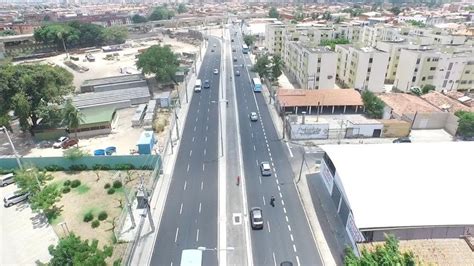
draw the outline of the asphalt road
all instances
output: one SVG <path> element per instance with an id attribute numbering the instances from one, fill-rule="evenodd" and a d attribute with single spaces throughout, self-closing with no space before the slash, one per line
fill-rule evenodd
<path id="1" fill-rule="evenodd" d="M 294 176 L 283 143 L 279 140 L 264 98 L 260 93 L 253 93 L 251 79 L 255 74 L 250 72 L 251 62 L 247 55 L 242 54 L 242 36 L 237 32 L 231 45 L 237 50 L 232 54 L 237 57 L 237 62 L 233 62 L 234 70 L 239 70 L 241 75 L 235 77 L 236 93 L 239 116 L 239 121 L 248 204 L 249 208 L 257 206 L 263 208 L 264 226 L 263 230 L 252 230 L 251 235 L 253 256 L 255 265 L 278 265 L 283 261 L 290 261 L 295 265 L 322 265 L 322 261 L 318 250 L 314 242 L 311 231 L 293 181 Z M 259 166 L 262 161 L 270 162 L 273 171 L 272 176 L 261 176 Z M 249 112 L 257 112 L 260 119 L 256 122 L 251 122 L 249 118 Z M 275 207 L 270 206 L 269 202 L 272 195 L 276 198 Z M 233 26 L 232 36 L 237 28 Z M 246 65 L 242 69 L 242 64 Z"/>
<path id="2" fill-rule="evenodd" d="M 203 86 L 205 80 L 210 80 L 210 89 L 202 88 L 201 92 L 194 92 L 190 105 L 173 174 L 171 183 L 165 205 L 165 209 L 161 221 L 150 265 L 179 265 L 182 250 L 203 247 L 210 249 L 217 249 L 217 216 L 218 190 L 217 186 L 218 170 L 218 111 L 219 83 L 220 75 L 213 74 L 214 69 L 220 69 L 221 59 L 219 40 L 211 37 L 203 60 L 198 78 L 202 80 Z M 203 265 L 217 265 L 217 253 L 211 250 L 203 252 Z M 211 52 L 212 48 L 216 52 Z"/>

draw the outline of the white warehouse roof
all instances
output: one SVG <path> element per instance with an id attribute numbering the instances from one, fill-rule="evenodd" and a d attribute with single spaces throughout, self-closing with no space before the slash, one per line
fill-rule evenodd
<path id="1" fill-rule="evenodd" d="M 340 178 L 338 182 L 339 186 L 345 195 L 354 216 L 355 223 L 359 229 L 396 227 L 419 226 L 423 227 L 449 225 L 474 225 L 474 213 L 472 206 L 474 192 L 474 172 L 473 168 L 474 142 L 447 142 L 443 143 L 417 143 L 346 145 L 326 145 L 322 146 L 332 161 Z"/>

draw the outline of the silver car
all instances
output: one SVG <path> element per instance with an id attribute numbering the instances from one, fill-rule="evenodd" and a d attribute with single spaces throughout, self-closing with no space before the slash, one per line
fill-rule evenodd
<path id="1" fill-rule="evenodd" d="M 260 167 L 262 177 L 263 176 L 271 176 L 272 174 L 271 168 L 269 162 L 261 162 Z"/>
<path id="2" fill-rule="evenodd" d="M 258 116 L 256 112 L 251 112 L 249 116 L 251 121 L 256 122 L 254 121 L 258 121 Z"/>
<path id="3" fill-rule="evenodd" d="M 263 216 L 262 209 L 258 207 L 252 207 L 250 211 L 250 217 L 251 227 L 254 229 L 263 229 L 264 224 L 263 220 Z"/>
<path id="4" fill-rule="evenodd" d="M 16 192 L 12 194 L 4 197 L 4 207 L 9 207 L 16 204 L 21 202 L 27 200 L 29 196 L 29 193 L 20 193 Z"/>

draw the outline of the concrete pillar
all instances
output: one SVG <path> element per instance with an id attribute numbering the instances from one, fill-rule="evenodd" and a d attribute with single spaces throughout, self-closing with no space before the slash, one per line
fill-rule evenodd
<path id="1" fill-rule="evenodd" d="M 312 112 L 312 106 L 309 106 L 309 113 L 311 116 Z"/>
<path id="2" fill-rule="evenodd" d="M 335 108 L 334 104 L 332 107 L 332 114 L 334 114 Z"/>
<path id="3" fill-rule="evenodd" d="M 323 106 L 321 104 L 320 109 L 320 114 L 324 113 L 323 112 Z"/>
<path id="4" fill-rule="evenodd" d="M 295 109 L 295 114 L 298 114 L 298 106 L 296 106 Z"/>
<path id="5" fill-rule="evenodd" d="M 356 106 L 355 111 L 356 114 L 358 110 L 358 106 Z"/>
<path id="6" fill-rule="evenodd" d="M 344 105 L 343 113 L 345 114 L 346 112 L 346 105 Z"/>

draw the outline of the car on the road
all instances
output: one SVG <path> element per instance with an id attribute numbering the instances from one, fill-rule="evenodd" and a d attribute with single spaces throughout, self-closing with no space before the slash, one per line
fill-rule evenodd
<path id="1" fill-rule="evenodd" d="M 393 141 L 393 143 L 411 143 L 411 141 L 409 137 L 400 137 L 402 138 L 398 138 Z"/>
<path id="2" fill-rule="evenodd" d="M 251 121 L 256 122 L 254 121 L 258 121 L 258 116 L 256 112 L 251 112 L 249 116 Z"/>
<path id="3" fill-rule="evenodd" d="M 280 263 L 280 266 L 293 266 L 293 263 L 289 261 L 284 261 Z"/>
<path id="4" fill-rule="evenodd" d="M 68 139 L 69 141 L 69 138 L 65 136 L 60 137 L 53 145 L 53 148 L 57 149 L 62 148 L 63 143 L 67 141 Z"/>
<path id="5" fill-rule="evenodd" d="M 213 45 L 213 47 L 216 47 L 217 46 L 215 42 Z"/>
<path id="6" fill-rule="evenodd" d="M 9 207 L 16 204 L 26 200 L 28 199 L 29 193 L 27 192 L 23 193 L 15 192 L 14 194 L 8 195 L 4 197 L 4 207 Z"/>
<path id="7" fill-rule="evenodd" d="M 209 80 L 205 80 L 204 83 L 204 88 L 210 88 L 210 84 Z"/>
<path id="8" fill-rule="evenodd" d="M 271 169 L 269 162 L 263 161 L 265 162 L 261 162 L 260 165 L 261 175 L 264 176 L 270 176 L 272 174 Z"/>
<path id="9" fill-rule="evenodd" d="M 236 48 L 234 46 L 232 49 L 232 52 L 236 52 Z"/>
<path id="10" fill-rule="evenodd" d="M 263 221 L 263 216 L 262 209 L 258 207 L 252 207 L 250 211 L 250 217 L 251 227 L 254 229 L 263 229 L 264 222 Z"/>
<path id="11" fill-rule="evenodd" d="M 78 144 L 78 140 L 77 139 L 69 138 L 69 139 L 65 141 L 61 144 L 61 148 L 64 149 L 66 149 L 75 145 Z"/>
<path id="12" fill-rule="evenodd" d="M 234 42 L 234 39 L 231 39 L 231 42 Z"/>
<path id="13" fill-rule="evenodd" d="M 217 68 L 215 69 L 214 69 L 213 73 L 216 74 L 220 73 L 219 72 Z"/>
<path id="14" fill-rule="evenodd" d="M 238 70 L 236 70 L 235 74 L 236 76 L 240 76 L 240 71 Z"/>
<path id="15" fill-rule="evenodd" d="M 234 63 L 235 62 L 237 61 L 237 57 L 235 55 L 233 58 Z"/>
<path id="16" fill-rule="evenodd" d="M 214 52 L 214 49 L 211 49 L 211 52 Z"/>

